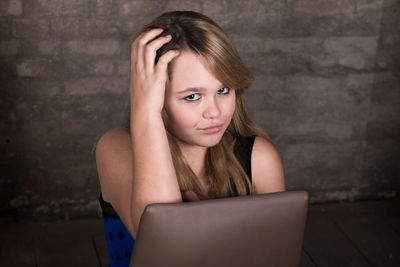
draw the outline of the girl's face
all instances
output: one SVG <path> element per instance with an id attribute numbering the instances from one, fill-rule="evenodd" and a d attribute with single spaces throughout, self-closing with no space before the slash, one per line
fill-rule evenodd
<path id="1" fill-rule="evenodd" d="M 180 145 L 208 147 L 214 146 L 219 142 L 230 123 L 235 109 L 235 89 L 227 87 L 214 77 L 207 68 L 204 60 L 201 56 L 189 51 L 182 51 L 180 55 L 174 60 L 172 68 L 172 78 L 166 91 L 165 102 L 165 108 L 167 115 L 167 127 L 177 138 Z"/>

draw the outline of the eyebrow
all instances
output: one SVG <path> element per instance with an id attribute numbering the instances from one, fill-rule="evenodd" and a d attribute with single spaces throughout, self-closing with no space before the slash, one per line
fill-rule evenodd
<path id="1" fill-rule="evenodd" d="M 200 92 L 205 91 L 207 90 L 203 87 L 191 87 L 187 88 L 177 93 L 180 94 L 181 94 L 189 92 L 193 92 L 197 93 Z M 218 86 L 218 90 L 223 87 L 226 86 L 222 84 Z"/>

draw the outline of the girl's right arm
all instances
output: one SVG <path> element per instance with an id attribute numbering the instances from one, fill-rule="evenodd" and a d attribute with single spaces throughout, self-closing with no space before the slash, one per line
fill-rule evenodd
<path id="1" fill-rule="evenodd" d="M 157 64 L 155 64 L 155 58 L 156 52 L 161 46 L 170 41 L 171 37 L 160 37 L 154 40 L 163 30 L 154 29 L 140 35 L 132 44 L 131 59 L 131 80 L 130 89 L 131 111 L 131 133 L 128 141 L 125 135 L 123 144 L 130 144 L 131 167 L 125 166 L 126 172 L 121 172 L 116 165 L 106 173 L 109 177 L 102 176 L 101 180 L 116 179 L 123 182 L 118 183 L 119 187 L 115 186 L 107 192 L 107 197 L 127 227 L 131 234 L 135 239 L 141 216 L 146 205 L 151 203 L 182 202 L 182 198 L 173 163 L 166 132 L 161 116 L 161 112 L 164 104 L 165 86 L 167 79 L 167 67 L 169 62 L 180 53 L 176 51 L 170 51 L 161 56 Z M 121 153 L 121 161 L 129 165 L 128 157 Z M 121 199 L 118 192 L 125 193 L 125 199 Z M 113 175 L 123 175 L 123 177 L 113 177 Z"/>
<path id="2" fill-rule="evenodd" d="M 133 178 L 131 202 L 131 213 L 135 235 L 137 230 L 141 215 L 146 205 L 151 203 L 172 202 L 182 202 L 180 190 L 168 142 L 166 130 L 161 115 L 162 109 L 164 104 L 167 76 L 167 67 L 169 62 L 180 53 L 177 51 L 170 51 L 161 56 L 156 65 L 155 63 L 156 51 L 163 45 L 171 40 L 171 36 L 160 37 L 154 40 L 162 31 L 161 29 L 154 29 L 140 35 L 132 45 L 131 60 L 131 83 L 130 87 L 131 107 L 131 136 L 133 152 Z"/>

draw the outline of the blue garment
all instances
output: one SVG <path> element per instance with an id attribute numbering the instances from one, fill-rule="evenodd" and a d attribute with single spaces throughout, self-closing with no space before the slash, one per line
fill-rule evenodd
<path id="1" fill-rule="evenodd" d="M 135 241 L 110 203 L 105 201 L 100 192 L 99 200 L 102 211 L 102 217 L 103 221 L 107 247 L 109 258 L 109 263 L 106 267 L 128 267 L 133 250 Z M 247 136 L 245 137 L 239 136 L 235 145 L 234 152 L 235 155 L 238 160 L 251 181 L 252 181 L 251 164 L 251 158 L 252 148 L 255 140 L 255 136 Z M 231 197 L 239 195 L 238 194 L 233 182 L 231 181 L 234 193 Z M 247 193 L 250 194 L 249 188 L 247 188 Z"/>
<path id="2" fill-rule="evenodd" d="M 108 216 L 103 214 L 102 216 L 104 225 L 104 229 L 106 237 L 106 241 L 109 258 L 109 263 L 107 267 L 129 266 L 131 256 L 135 242 L 120 218 L 116 218 Z"/>

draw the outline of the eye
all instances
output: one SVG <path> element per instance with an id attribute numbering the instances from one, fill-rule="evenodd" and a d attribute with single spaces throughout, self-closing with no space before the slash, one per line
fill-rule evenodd
<path id="1" fill-rule="evenodd" d="M 220 94 L 224 94 L 223 95 L 229 94 L 230 90 L 230 88 L 225 86 L 221 88 L 218 90 L 219 95 Z"/>
<path id="2" fill-rule="evenodd" d="M 192 94 L 184 98 L 185 100 L 190 101 L 195 101 L 199 99 L 200 98 L 199 94 Z"/>

